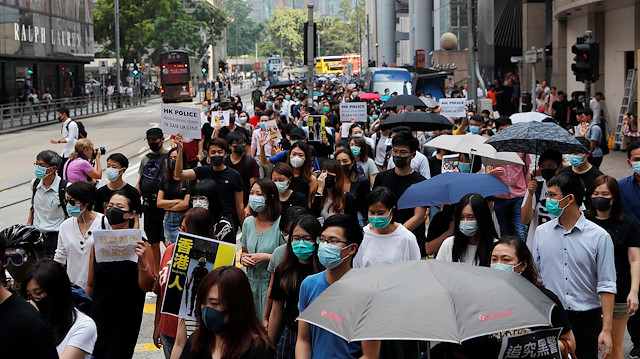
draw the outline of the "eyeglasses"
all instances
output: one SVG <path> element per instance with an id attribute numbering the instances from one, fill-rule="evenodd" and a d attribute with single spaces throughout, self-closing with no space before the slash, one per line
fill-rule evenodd
<path id="1" fill-rule="evenodd" d="M 36 293 L 29 295 L 27 299 L 35 302 L 39 302 L 43 299 L 42 294 L 43 293 L 38 294 L 34 294 Z"/>
<path id="2" fill-rule="evenodd" d="M 411 152 L 407 151 L 398 151 L 394 149 L 392 150 L 392 154 L 396 156 L 398 155 L 403 157 L 407 157 L 411 155 Z"/>
<path id="3" fill-rule="evenodd" d="M 21 248 L 13 248 L 5 250 L 5 262 L 3 263 L 3 267 L 7 267 L 10 265 L 17 267 L 21 266 L 27 262 L 28 258 L 28 252 Z"/>
<path id="4" fill-rule="evenodd" d="M 306 243 L 311 244 L 316 243 L 316 239 L 315 239 L 311 236 L 299 236 L 297 235 L 292 237 L 292 242 L 297 242 L 302 241 Z"/>
<path id="5" fill-rule="evenodd" d="M 317 244 L 328 243 L 333 245 L 337 245 L 338 243 L 347 244 L 348 242 L 335 239 L 337 237 L 334 237 L 326 238 L 321 236 L 317 238 L 316 242 Z"/>

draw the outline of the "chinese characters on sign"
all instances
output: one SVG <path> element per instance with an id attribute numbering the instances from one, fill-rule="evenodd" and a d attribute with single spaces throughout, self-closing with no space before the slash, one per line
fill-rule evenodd
<path id="1" fill-rule="evenodd" d="M 94 250 L 96 263 L 122 261 L 131 261 L 137 263 L 138 257 L 135 252 L 135 248 L 138 241 L 142 241 L 141 229 L 123 229 L 121 230 L 96 230 L 93 235 L 94 237 Z"/>
<path id="2" fill-rule="evenodd" d="M 527 358 L 557 359 L 561 359 L 561 355 L 559 350 L 558 339 L 562 328 L 553 328 L 534 331 L 529 333 L 514 336 L 504 337 L 502 340 L 501 350 L 498 359 L 504 359 Z"/>

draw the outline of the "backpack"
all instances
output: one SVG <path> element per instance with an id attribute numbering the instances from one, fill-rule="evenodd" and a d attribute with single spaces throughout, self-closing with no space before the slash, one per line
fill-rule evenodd
<path id="1" fill-rule="evenodd" d="M 72 120 L 67 124 L 66 128 L 68 132 L 69 130 L 69 125 L 71 122 L 75 122 L 77 124 L 78 128 L 78 136 L 81 138 L 87 138 L 88 134 L 87 133 L 84 124 L 80 121 Z"/>
<path id="2" fill-rule="evenodd" d="M 61 178 L 59 184 L 58 191 L 59 201 L 59 205 L 63 210 L 66 219 L 69 217 L 66 210 L 65 199 L 65 192 L 67 185 L 70 182 Z M 31 205 L 33 209 L 34 200 L 37 188 L 41 180 L 37 177 L 34 182 L 32 188 L 32 192 Z"/>
<path id="3" fill-rule="evenodd" d="M 601 149 L 603 154 L 603 156 L 608 154 L 610 151 L 608 145 L 608 136 L 607 136 L 605 127 L 602 126 L 598 124 L 593 125 L 598 126 L 601 130 L 601 136 L 598 145 Z"/>
<path id="4" fill-rule="evenodd" d="M 157 199 L 157 194 L 160 189 L 166 173 L 166 164 L 167 154 L 156 155 L 149 153 L 145 156 L 149 159 L 143 168 L 140 179 L 140 191 L 144 200 L 151 203 L 155 203 Z"/>

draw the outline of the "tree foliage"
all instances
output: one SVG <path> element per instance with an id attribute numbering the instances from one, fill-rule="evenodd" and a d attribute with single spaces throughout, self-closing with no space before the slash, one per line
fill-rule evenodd
<path id="1" fill-rule="evenodd" d="M 262 23 L 255 23 L 249 16 L 251 9 L 247 2 L 243 0 L 222 0 L 226 12 L 228 21 L 227 32 L 227 51 L 229 56 L 237 56 L 253 54 L 255 43 L 262 44 L 267 42 L 268 36 L 266 32 L 266 25 Z"/>
<path id="2" fill-rule="evenodd" d="M 304 42 L 303 37 L 303 25 L 307 19 L 307 13 L 303 10 L 283 9 L 273 11 L 268 25 L 271 43 L 271 47 L 279 50 L 282 43 L 282 52 L 284 57 L 299 59 L 303 57 L 303 46 Z M 280 53 L 280 51 L 273 51 L 276 53 Z"/>

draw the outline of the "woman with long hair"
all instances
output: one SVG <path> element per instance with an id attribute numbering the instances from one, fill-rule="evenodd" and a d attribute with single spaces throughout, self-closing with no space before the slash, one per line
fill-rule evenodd
<path id="1" fill-rule="evenodd" d="M 354 156 L 355 156 L 357 165 L 362 168 L 366 177 L 369 178 L 370 183 L 374 183 L 375 177 L 379 171 L 373 159 L 369 157 L 369 147 L 363 137 L 353 137 L 350 141 L 350 149 Z"/>
<path id="2" fill-rule="evenodd" d="M 190 196 L 190 189 L 195 181 L 188 181 L 175 176 L 174 172 L 176 161 L 178 157 L 178 148 L 174 146 L 168 153 L 165 178 L 158 192 L 157 203 L 157 207 L 165 210 L 164 222 L 163 222 L 166 245 L 175 243 L 178 234 L 180 221 L 185 212 L 189 208 Z M 183 165 L 188 167 L 186 152 L 183 151 Z"/>
<path id="3" fill-rule="evenodd" d="M 273 285 L 270 294 L 273 303 L 269 321 L 268 332 L 272 341 L 277 347 L 277 359 L 295 358 L 295 347 L 298 326 L 296 320 L 299 313 L 297 306 L 299 298 L 300 285 L 307 276 L 322 271 L 324 267 L 320 263 L 317 256 L 317 249 L 316 240 L 322 232 L 322 228 L 316 217 L 309 215 L 303 215 L 290 228 L 291 240 L 287 242 L 285 256 L 275 271 Z"/>
<path id="4" fill-rule="evenodd" d="M 371 183 L 368 177 L 362 174 L 359 169 L 354 154 L 348 149 L 342 149 L 336 152 L 335 157 L 342 167 L 344 175 L 344 179 L 342 183 L 342 188 L 345 193 L 350 193 L 353 198 L 353 201 L 360 225 L 364 227 L 366 223 L 367 213 L 367 197 L 371 191 Z"/>
<path id="5" fill-rule="evenodd" d="M 247 269 L 247 276 L 251 285 L 256 311 L 262 315 L 264 311 L 270 278 L 270 274 L 267 270 L 268 263 L 275 248 L 284 243 L 279 227 L 281 211 L 281 204 L 278 197 L 278 190 L 274 183 L 268 178 L 262 178 L 254 183 L 250 191 L 249 204 L 252 215 L 245 219 L 242 229 L 242 249 L 241 262 Z"/>
<path id="6" fill-rule="evenodd" d="M 72 296 L 71 283 L 64 267 L 50 259 L 44 259 L 33 264 L 31 271 L 21 287 L 22 296 L 36 306 L 49 326 L 54 338 L 58 354 L 61 359 L 90 359 L 97 337 L 96 325 L 90 317 L 78 310 L 75 305 Z"/>
<path id="7" fill-rule="evenodd" d="M 190 198 L 192 207 L 205 209 L 210 216 L 210 222 L 212 223 L 213 233 L 210 237 L 214 239 L 233 244 L 236 244 L 236 232 L 230 220 L 222 216 L 223 205 L 217 189 L 217 185 L 215 181 L 211 179 L 206 179 L 198 182 L 191 188 Z"/>
<path id="8" fill-rule="evenodd" d="M 615 359 L 623 358 L 623 345 L 625 329 L 630 316 L 635 314 L 638 309 L 639 302 L 638 297 L 638 289 L 640 285 L 640 231 L 636 222 L 623 211 L 621 192 L 618 183 L 615 178 L 607 175 L 601 175 L 593 181 L 587 195 L 587 209 L 584 216 L 606 230 L 610 235 L 614 245 L 614 254 L 616 270 L 616 282 L 617 292 L 615 296 L 613 319 L 612 338 L 613 344 L 611 357 Z"/>
<path id="9" fill-rule="evenodd" d="M 199 323 L 198 327 L 186 343 L 180 359 L 195 359 L 214 358 L 237 359 L 262 358 L 266 359 L 274 357 L 274 349 L 267 334 L 260 324 L 254 307 L 251 302 L 251 288 L 246 276 L 242 270 L 231 266 L 216 268 L 204 277 L 198 288 L 196 311 L 196 317 Z"/>
<path id="10" fill-rule="evenodd" d="M 94 151 L 93 143 L 88 139 L 83 138 L 77 141 L 74 146 L 74 151 L 69 156 L 63 167 L 63 178 L 73 183 L 74 182 L 82 180 L 93 181 L 102 178 L 102 169 L 100 161 L 101 151 Z M 95 159 L 95 168 L 91 163 Z"/>
<path id="11" fill-rule="evenodd" d="M 271 176 L 272 181 L 275 183 L 279 193 L 279 197 L 283 210 L 293 206 L 299 206 L 308 208 L 308 197 L 302 193 L 294 191 L 291 186 L 294 176 L 294 172 L 292 167 L 285 163 L 277 163 L 273 168 Z"/>
<path id="12" fill-rule="evenodd" d="M 476 193 L 471 193 L 464 196 L 457 204 L 454 223 L 454 235 L 444 240 L 437 253 L 436 259 L 452 262 L 462 262 L 480 266 L 489 266 L 491 261 L 491 253 L 494 241 L 498 239 L 497 233 L 491 217 L 491 212 L 487 202 L 484 197 Z"/>
<path id="13" fill-rule="evenodd" d="M 107 358 L 132 358 L 141 325 L 146 291 L 151 291 L 156 275 L 156 266 L 154 262 L 151 245 L 143 238 L 137 242 L 134 250 L 137 257 L 137 263 L 132 261 L 96 262 L 95 247 L 92 247 L 89 265 L 89 274 L 85 292 L 93 298 L 93 303 L 89 314 L 95 322 L 98 329 L 98 336 L 93 355 L 94 359 Z M 119 190 L 115 192 L 111 197 L 106 207 L 106 217 L 113 230 L 132 229 L 139 214 L 135 210 L 139 205 L 139 196 L 130 197 L 129 192 Z M 107 224 L 102 224 L 104 230 Z"/>
<path id="14" fill-rule="evenodd" d="M 300 141 L 291 145 L 290 149 L 285 152 L 285 157 L 284 161 L 292 167 L 293 171 L 293 177 L 289 186 L 294 192 L 299 192 L 303 194 L 309 199 L 315 192 L 318 185 L 317 179 L 313 173 L 313 158 L 310 147 L 305 143 Z M 271 157 L 261 156 L 261 161 L 263 165 L 270 164 L 277 155 Z M 260 145 L 263 146 L 271 139 L 264 135 L 260 140 Z"/>
<path id="15" fill-rule="evenodd" d="M 318 186 L 311 207 L 311 213 L 317 217 L 322 217 L 325 219 L 334 214 L 341 213 L 346 213 L 356 216 L 356 211 L 353 197 L 350 192 L 345 192 L 342 185 L 345 180 L 344 170 L 338 161 L 329 159 L 324 162 L 322 166 L 322 171 L 318 178 Z"/>

